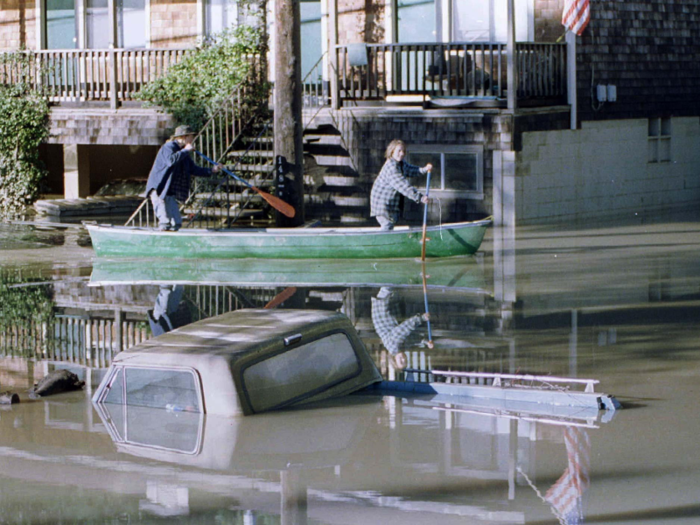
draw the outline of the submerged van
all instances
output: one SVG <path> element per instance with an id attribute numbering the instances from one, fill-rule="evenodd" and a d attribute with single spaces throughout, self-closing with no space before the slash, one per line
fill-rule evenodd
<path id="1" fill-rule="evenodd" d="M 117 404 L 229 416 L 248 415 L 351 393 L 381 380 L 380 374 L 349 319 L 341 313 L 324 311 L 244 309 L 199 321 L 144 342 L 118 354 L 92 398 L 95 404 Z"/>

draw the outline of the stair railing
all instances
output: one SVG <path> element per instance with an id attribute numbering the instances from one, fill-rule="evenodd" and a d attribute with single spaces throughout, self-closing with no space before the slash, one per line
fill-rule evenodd
<path id="1" fill-rule="evenodd" d="M 262 200 L 257 193 L 249 191 L 247 187 L 230 177 L 218 179 L 216 186 L 211 190 L 201 191 L 212 180 L 198 179 L 196 188 L 183 209 L 191 217 L 185 226 L 189 227 L 196 222 L 199 227 L 211 228 L 213 221 L 217 227 L 228 227 L 240 219 L 245 210 L 250 210 L 249 205 L 256 203 L 262 204 Z M 252 185 L 261 188 L 271 185 L 275 166 L 271 163 L 273 154 L 272 133 L 272 119 L 262 122 L 262 128 L 250 142 L 245 150 L 239 153 L 232 166 L 228 163 L 229 169 L 250 180 Z M 238 143 L 247 138 L 246 130 L 251 129 L 260 123 L 254 120 L 234 142 Z M 205 199 L 201 198 L 203 193 L 208 194 Z M 212 203 L 218 204 L 212 207 Z"/>
<path id="2" fill-rule="evenodd" d="M 195 138 L 194 144 L 197 149 L 218 162 L 228 165 L 233 159 L 227 158 L 232 148 L 244 138 L 246 131 L 251 125 L 264 117 L 266 100 L 251 100 L 254 90 L 258 88 L 265 78 L 264 61 L 257 55 L 251 55 L 251 72 L 243 83 L 236 88 L 230 96 L 226 98 L 201 129 Z M 154 227 L 156 223 L 156 218 L 147 197 L 127 221 L 124 226 Z M 201 226 L 208 227 L 208 225 L 198 224 L 191 220 L 185 224 L 189 227 Z M 186 208 L 190 203 L 188 202 L 180 208 L 184 215 L 188 215 Z M 234 185 L 228 184 L 225 187 L 227 192 Z M 244 177 L 249 176 L 244 170 L 240 170 Z M 199 221 L 206 223 L 210 221 Z"/>

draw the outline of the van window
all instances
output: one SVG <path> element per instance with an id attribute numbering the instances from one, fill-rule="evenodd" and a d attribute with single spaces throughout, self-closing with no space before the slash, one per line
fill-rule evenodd
<path id="1" fill-rule="evenodd" d="M 162 408 L 174 411 L 193 412 L 202 412 L 199 400 L 197 383 L 194 374 L 189 371 L 125 367 L 126 391 L 126 405 L 156 408 Z"/>
<path id="2" fill-rule="evenodd" d="M 360 366 L 349 338 L 343 333 L 336 333 L 324 338 L 316 340 L 252 365 L 243 371 L 244 388 L 248 394 L 249 401 L 254 411 L 259 412 L 282 405 L 293 399 L 302 398 L 327 388 L 360 373 Z"/>

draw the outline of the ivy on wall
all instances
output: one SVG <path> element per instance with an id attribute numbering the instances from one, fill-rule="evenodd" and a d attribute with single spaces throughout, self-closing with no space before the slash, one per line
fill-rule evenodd
<path id="1" fill-rule="evenodd" d="M 28 81 L 36 74 L 31 54 L 22 52 L 4 54 L 0 56 L 0 66 L 5 66 L 19 72 L 18 79 L 11 84 L 0 85 L 0 163 L 0 219 L 11 219 L 23 215 L 27 206 L 32 204 L 39 195 L 41 181 L 47 173 L 39 158 L 38 146 L 49 137 L 49 105 L 42 93 L 31 87 Z"/>

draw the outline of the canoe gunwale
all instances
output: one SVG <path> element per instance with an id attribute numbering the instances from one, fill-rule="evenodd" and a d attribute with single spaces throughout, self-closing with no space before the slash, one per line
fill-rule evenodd
<path id="1" fill-rule="evenodd" d="M 403 236 L 414 233 L 422 234 L 422 226 L 400 226 L 390 230 L 382 230 L 378 227 L 338 228 L 257 228 L 203 229 L 187 228 L 176 231 L 160 231 L 153 228 L 118 226 L 106 224 L 84 223 L 88 230 L 103 230 L 119 232 L 127 232 L 140 235 L 150 235 L 165 236 L 176 235 L 181 236 L 185 235 L 240 236 L 259 236 L 268 237 L 281 235 L 290 237 L 307 236 L 365 236 L 369 234 L 384 236 Z M 454 230 L 476 227 L 486 227 L 493 222 L 488 218 L 483 220 L 441 224 L 427 227 L 426 232 L 436 232 Z"/>

